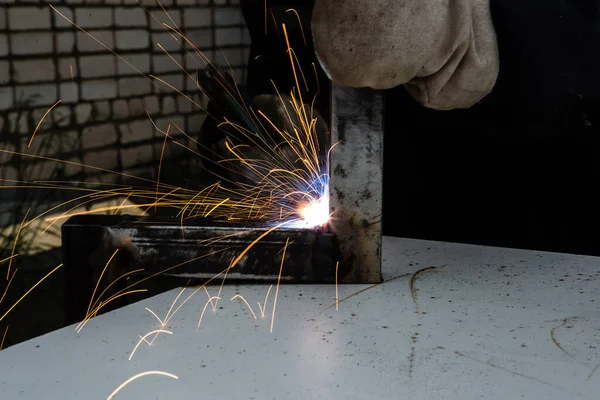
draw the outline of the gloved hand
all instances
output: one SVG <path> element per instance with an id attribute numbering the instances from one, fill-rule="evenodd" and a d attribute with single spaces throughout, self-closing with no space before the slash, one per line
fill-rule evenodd
<path id="1" fill-rule="evenodd" d="M 443 110 L 469 107 L 477 103 L 491 91 L 496 81 L 499 68 L 498 51 L 495 32 L 490 15 L 489 0 L 320 0 L 315 2 L 312 17 L 312 27 L 315 50 L 322 66 L 332 81 L 344 86 L 386 89 L 404 84 L 408 92 L 425 107 Z"/>

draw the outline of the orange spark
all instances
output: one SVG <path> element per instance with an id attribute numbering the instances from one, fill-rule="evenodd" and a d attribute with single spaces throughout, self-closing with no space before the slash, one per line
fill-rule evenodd
<path id="1" fill-rule="evenodd" d="M 0 298 L 0 304 L 1 304 L 4 298 L 7 293 L 10 286 L 18 270 L 18 268 L 16 268 L 13 273 L 6 286 L 3 294 Z"/>
<path id="2" fill-rule="evenodd" d="M 273 330 L 274 320 L 279 289 L 282 270 L 285 258 L 286 251 L 289 243 L 289 238 L 287 238 L 286 241 L 285 247 L 284 247 L 281 261 L 276 290 L 273 307 L 270 330 L 271 334 Z"/>
<path id="3" fill-rule="evenodd" d="M 34 285 L 16 302 L 5 313 L 1 318 L 0 316 L 0 321 L 2 321 L 19 303 L 32 291 L 47 278 L 51 275 L 63 265 L 64 264 L 60 264 L 42 278 Z"/>
<path id="4" fill-rule="evenodd" d="M 148 372 L 143 372 L 135 375 L 128 379 L 120 385 L 108 396 L 106 400 L 110 400 L 114 398 L 115 395 L 127 385 L 134 380 L 144 376 L 151 375 L 161 375 L 169 377 L 174 379 L 177 380 L 178 378 L 177 376 L 166 372 L 160 371 L 146 371 Z"/>
<path id="5" fill-rule="evenodd" d="M 168 322 L 169 322 L 170 318 L 169 316 L 174 306 L 177 302 L 180 296 L 182 295 L 186 288 L 184 287 L 179 293 L 171 304 L 169 308 L 165 317 L 164 324 L 161 320 L 161 328 L 164 328 Z M 157 333 L 150 343 L 151 345 L 158 336 L 158 334 Z"/>
<path id="6" fill-rule="evenodd" d="M 31 209 L 32 208 L 29 208 L 26 213 L 17 231 L 13 245 L 11 253 L 11 255 L 9 258 L 9 264 L 7 270 L 7 275 L 6 279 L 8 280 L 10 276 L 10 272 L 12 264 L 13 259 L 14 259 L 16 247 L 19 237 L 19 236 L 24 225 L 26 219 Z"/>
<path id="7" fill-rule="evenodd" d="M 133 290 L 120 293 L 112 296 L 107 300 L 102 302 L 86 316 L 82 322 L 76 327 L 76 332 L 80 333 L 84 326 L 95 316 L 96 316 L 100 309 L 109 303 L 123 296 L 135 293 L 146 292 L 148 289 L 140 289 L 136 290 Z"/>
<path id="8" fill-rule="evenodd" d="M 203 310 L 199 319 L 198 325 L 198 329 L 199 329 L 205 312 L 207 307 L 210 302 L 211 304 L 213 299 L 217 300 L 221 300 L 220 299 L 218 296 L 213 296 L 207 300 L 203 308 Z"/>
<path id="9" fill-rule="evenodd" d="M 299 25 L 304 43 L 306 45 L 307 45 L 306 38 L 304 32 L 302 23 L 300 17 L 298 13 L 295 9 L 291 8 L 285 11 L 288 12 L 294 12 L 298 20 Z"/>
<path id="10" fill-rule="evenodd" d="M 145 310 L 146 310 L 152 314 L 159 322 L 162 326 L 163 325 L 163 321 L 157 316 L 157 314 L 150 309 L 146 307 L 145 306 Z"/>
<path id="11" fill-rule="evenodd" d="M 110 283 L 100 294 L 92 306 L 92 307 L 96 307 L 97 303 L 108 290 L 111 287 L 117 282 L 122 279 L 128 276 L 138 272 L 145 271 L 143 270 L 145 269 L 141 268 L 140 269 L 132 270 L 122 274 L 122 275 L 117 278 Z"/>
<path id="12" fill-rule="evenodd" d="M 215 310 L 216 312 L 216 302 L 214 305 L 211 299 L 211 297 L 205 285 L 204 288 L 204 289 L 207 296 L 210 302 L 214 312 Z"/>
<path id="13" fill-rule="evenodd" d="M 96 285 L 91 297 L 90 302 L 88 306 L 86 314 L 90 312 L 90 308 L 91 309 L 93 304 L 95 304 L 94 299 L 96 292 L 104 274 L 106 270 L 117 253 L 118 253 L 119 249 L 117 248 L 113 253 L 105 265 L 96 283 Z"/>
<path id="14" fill-rule="evenodd" d="M 72 86 L 74 98 L 77 98 L 77 89 L 74 78 L 74 73 L 73 66 L 71 63 L 69 66 L 71 79 L 72 81 Z"/>
<path id="15" fill-rule="evenodd" d="M 62 101 L 60 100 L 59 100 L 46 111 L 37 125 L 31 137 L 27 147 L 30 148 L 31 145 L 36 134 L 45 118 L 51 111 L 54 108 Z"/>
<path id="16" fill-rule="evenodd" d="M 3 348 L 4 342 L 8 331 L 9 325 L 7 325 L 4 332 L 2 339 L 0 343 L 0 350 L 4 349 Z"/>
<path id="17" fill-rule="evenodd" d="M 264 29 L 265 36 L 267 33 L 267 19 L 268 21 L 267 14 L 267 7 L 268 9 L 267 2 L 269 0 L 264 0 Z"/>
<path id="18" fill-rule="evenodd" d="M 273 286 L 274 285 L 270 285 L 265 297 L 264 303 L 264 307 L 262 306 L 261 305 L 259 301 L 256 302 L 258 303 L 261 313 L 261 318 L 264 318 L 266 309 L 266 306 L 268 299 L 269 294 Z"/>
<path id="19" fill-rule="evenodd" d="M 150 332 L 149 332 L 140 339 L 132 351 L 128 359 L 130 361 L 132 358 L 137 349 L 142 342 L 142 341 L 146 341 L 146 338 L 151 335 L 155 333 L 158 337 L 158 334 L 162 333 L 166 333 L 171 335 L 174 334 L 170 331 L 162 329 L 157 329 L 159 330 L 154 330 Z M 153 343 L 148 343 L 151 344 Z"/>
<path id="20" fill-rule="evenodd" d="M 247 306 L 251 312 L 255 320 L 256 319 L 257 319 L 256 315 L 252 309 L 252 308 L 250 305 L 242 295 L 238 294 L 237 294 L 231 298 L 231 302 L 232 301 L 237 298 L 240 298 Z"/>

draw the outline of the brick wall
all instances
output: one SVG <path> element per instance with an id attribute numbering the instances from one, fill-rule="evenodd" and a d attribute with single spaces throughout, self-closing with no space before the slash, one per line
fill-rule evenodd
<path id="1" fill-rule="evenodd" d="M 199 58 L 187 43 L 174 39 L 161 23 L 175 21 L 190 41 L 215 63 L 226 66 L 226 58 L 235 71 L 237 79 L 242 81 L 249 48 L 249 39 L 237 0 L 161 0 L 168 12 L 167 16 L 155 0 L 140 0 L 141 5 L 134 0 L 0 0 L 0 148 L 51 156 L 121 172 L 151 177 L 155 176 L 164 136 L 153 127 L 146 110 L 160 128 L 165 129 L 172 121 L 188 135 L 196 137 L 205 115 L 168 85 L 146 79 L 142 74 L 157 76 L 199 103 L 203 102 L 193 81 L 180 66 L 194 76 Z M 75 164 L 62 164 L 45 161 L 30 165 L 30 159 L 0 154 L 0 178 L 26 180 L 31 179 L 64 178 L 85 173 L 87 179 L 119 182 L 122 177 L 83 169 Z M 194 155 L 171 143 L 165 152 L 165 164 L 173 160 L 183 164 L 193 161 Z M 50 8 L 50 4 L 133 65 L 135 70 Z M 44 120 L 31 147 L 26 148 L 32 133 L 46 111 L 59 100 L 61 101 Z M 195 146 L 172 126 L 171 132 L 183 142 Z M 170 57 L 164 53 L 159 44 L 170 53 Z"/>

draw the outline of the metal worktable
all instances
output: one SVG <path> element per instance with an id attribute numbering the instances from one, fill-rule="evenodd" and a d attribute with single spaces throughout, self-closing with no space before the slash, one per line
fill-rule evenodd
<path id="1" fill-rule="evenodd" d="M 115 395 L 114 399 L 358 399 L 533 399 L 556 400 L 600 397 L 600 258 L 394 238 L 384 239 L 383 256 L 384 283 L 376 285 L 339 285 L 339 306 L 335 308 L 335 285 L 284 285 L 280 286 L 272 334 L 270 330 L 273 290 L 263 319 L 256 301 L 263 302 L 268 285 L 225 285 L 216 312 L 208 305 L 199 330 L 197 323 L 208 296 L 200 291 L 176 313 L 165 328 L 173 334 L 162 333 L 151 346 L 142 343 L 128 360 L 140 336 L 162 326 L 146 307 L 162 319 L 181 290 L 171 291 L 92 319 L 78 335 L 72 326 L 6 349 L 0 353 L 0 399 L 106 399 L 119 385 L 137 373 L 160 370 L 178 377 L 147 375 L 132 382 Z M 259 318 L 255 320 L 241 299 L 229 300 L 237 293 L 243 295 Z M 210 295 L 217 295 L 218 286 L 209 288 Z M 193 290 L 186 289 L 178 304 Z"/>

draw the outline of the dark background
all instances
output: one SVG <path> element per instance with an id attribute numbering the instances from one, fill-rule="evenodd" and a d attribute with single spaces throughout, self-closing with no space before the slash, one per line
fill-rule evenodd
<path id="1" fill-rule="evenodd" d="M 467 110 L 437 111 L 426 109 L 417 103 L 400 87 L 386 92 L 386 108 L 384 148 L 384 234 L 396 236 L 565 252 L 600 255 L 600 201 L 596 187 L 600 182 L 600 77 L 600 2 L 595 0 L 543 1 L 491 0 L 491 10 L 500 50 L 500 73 L 493 92 L 480 103 Z M 253 94 L 271 92 L 269 79 L 273 77 L 280 89 L 292 87 L 289 59 L 280 50 L 284 44 L 271 19 L 265 36 L 264 17 L 255 1 L 247 0 L 242 5 L 252 38 L 252 51 L 248 73 L 248 87 Z M 300 1 L 271 1 L 274 19 L 295 26 L 286 10 L 294 6 L 301 14 L 305 32 L 310 33 L 310 6 Z M 297 44 L 292 46 L 307 65 L 314 61 L 313 48 Z M 327 96 L 322 93 L 317 108 L 326 114 Z"/>

